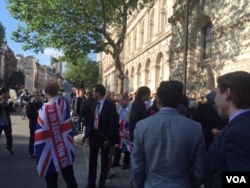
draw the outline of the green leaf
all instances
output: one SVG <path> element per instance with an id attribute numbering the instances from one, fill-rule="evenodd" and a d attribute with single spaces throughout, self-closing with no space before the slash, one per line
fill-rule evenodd
<path id="1" fill-rule="evenodd" d="M 36 52 L 43 52 L 47 47 L 55 48 L 63 52 L 68 62 L 72 62 L 76 65 L 75 60 L 84 56 L 93 51 L 96 52 L 104 52 L 111 55 L 114 59 L 115 66 L 119 73 L 118 78 L 124 78 L 124 73 L 121 66 L 120 55 L 123 49 L 127 28 L 127 22 L 133 12 L 143 8 L 146 6 L 151 7 L 155 0 L 70 0 L 22 0 L 6 0 L 11 15 L 16 19 L 24 23 L 18 27 L 16 31 L 12 33 L 12 39 L 18 42 L 24 43 L 23 49 L 26 50 L 30 49 Z M 116 33 L 110 33 L 110 28 L 120 28 Z"/>
<path id="2" fill-rule="evenodd" d="M 93 61 L 86 57 L 85 57 L 75 60 L 76 64 L 67 63 L 65 66 L 65 78 L 71 82 L 69 83 L 72 83 L 74 87 L 81 88 L 84 82 L 84 84 L 85 88 L 90 89 L 92 89 L 97 82 L 98 76 L 98 69 L 97 62 Z"/>

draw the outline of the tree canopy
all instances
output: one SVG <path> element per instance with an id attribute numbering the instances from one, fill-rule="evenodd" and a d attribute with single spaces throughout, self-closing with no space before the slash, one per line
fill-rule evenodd
<path id="1" fill-rule="evenodd" d="M 86 57 L 85 57 L 77 60 L 77 64 L 76 65 L 69 63 L 68 62 L 65 66 L 65 78 L 75 87 L 79 88 L 83 88 L 92 89 L 97 82 L 98 76 L 98 69 L 97 62 L 93 61 Z"/>
<path id="2" fill-rule="evenodd" d="M 19 25 L 16 31 L 12 33 L 12 36 L 15 41 L 24 43 L 23 50 L 32 49 L 36 52 L 43 52 L 44 48 L 51 47 L 61 50 L 64 54 L 67 62 L 73 62 L 78 58 L 84 56 L 93 50 L 95 52 L 104 52 L 111 55 L 114 61 L 118 77 L 122 82 L 121 88 L 123 85 L 124 74 L 122 64 L 120 60 L 120 54 L 122 51 L 124 45 L 124 41 L 127 29 L 127 22 L 129 18 L 136 10 L 153 4 L 155 0 L 70 0 L 72 1 L 66 0 L 27 0 L 23 1 L 17 0 L 7 0 L 8 8 L 14 18 L 25 23 L 27 25 Z M 114 32 L 113 32 L 114 28 L 118 29 Z"/>

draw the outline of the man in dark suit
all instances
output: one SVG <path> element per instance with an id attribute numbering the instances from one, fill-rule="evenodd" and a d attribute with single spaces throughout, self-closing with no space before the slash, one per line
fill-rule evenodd
<path id="1" fill-rule="evenodd" d="M 81 106 L 86 100 L 85 96 L 84 96 L 85 94 L 83 93 L 85 93 L 83 89 L 76 89 L 76 96 L 73 98 L 72 103 L 72 116 L 73 116 L 77 117 L 75 122 L 74 123 L 77 129 L 81 132 L 82 130 L 80 115 Z"/>
<path id="2" fill-rule="evenodd" d="M 130 129 L 129 131 L 130 135 L 130 139 L 132 142 L 134 137 L 133 133 L 135 128 L 135 126 L 138 121 L 143 119 L 149 116 L 149 113 L 146 108 L 145 101 L 148 101 L 150 98 L 150 93 L 151 93 L 150 89 L 146 86 L 141 86 L 143 87 L 139 87 L 136 93 L 136 98 L 132 105 L 130 119 L 129 123 L 130 125 Z"/>
<path id="3" fill-rule="evenodd" d="M 205 96 L 207 100 L 207 102 L 201 103 L 199 104 L 195 115 L 194 120 L 200 122 L 202 125 L 203 130 L 205 138 L 206 144 L 206 148 L 208 149 L 214 138 L 215 137 L 218 135 L 214 134 L 214 130 L 218 131 L 222 129 L 226 124 L 227 123 L 227 119 L 226 119 L 219 117 L 215 103 L 215 91 L 212 91 Z"/>
<path id="4" fill-rule="evenodd" d="M 39 91 L 36 91 L 34 94 L 34 100 L 28 104 L 27 111 L 27 116 L 29 119 L 29 126 L 30 132 L 29 145 L 28 150 L 29 148 L 29 155 L 27 155 L 31 158 L 35 158 L 34 151 L 34 149 L 35 133 L 37 121 L 38 116 L 38 112 L 41 107 L 42 107 L 43 103 L 41 101 L 41 95 Z"/>
<path id="5" fill-rule="evenodd" d="M 98 84 L 94 86 L 93 97 L 97 100 L 93 104 L 92 109 L 91 120 L 87 128 L 86 133 L 86 137 L 89 137 L 89 144 L 90 152 L 89 161 L 88 188 L 95 188 L 96 175 L 97 171 L 97 161 L 99 149 L 101 149 L 101 170 L 99 182 L 99 188 L 103 188 L 105 184 L 107 173 L 109 161 L 108 160 L 110 150 L 110 146 L 116 142 L 119 135 L 119 131 L 116 120 L 116 109 L 115 104 L 105 98 L 106 91 L 104 85 Z"/>
<path id="6" fill-rule="evenodd" d="M 250 131 L 250 89 L 249 85 L 250 81 L 250 74 L 246 72 L 241 71 L 237 71 L 220 76 L 217 80 L 216 98 L 215 99 L 219 115 L 229 118 L 229 122 L 226 126 L 220 133 L 217 138 L 213 141 L 209 149 L 209 183 L 208 187 L 217 188 L 222 187 L 222 183 L 221 178 L 226 178 L 221 176 L 223 172 L 236 172 L 240 171 L 243 172 L 245 171 L 250 172 L 250 149 L 249 145 Z"/>
<path id="7" fill-rule="evenodd" d="M 0 89 L 0 138 L 3 130 L 4 130 L 7 141 L 6 150 L 5 150 L 10 156 L 14 155 L 14 153 L 12 149 L 13 142 L 12 131 L 12 125 L 10 115 L 10 110 L 11 108 L 7 102 L 7 100 L 10 98 L 9 89 L 4 87 Z"/>

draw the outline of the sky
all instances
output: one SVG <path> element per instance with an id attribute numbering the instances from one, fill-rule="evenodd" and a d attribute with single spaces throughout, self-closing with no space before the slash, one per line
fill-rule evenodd
<path id="1" fill-rule="evenodd" d="M 26 51 L 25 52 L 22 48 L 22 43 L 17 43 L 11 39 L 11 34 L 17 27 L 20 22 L 11 17 L 11 16 L 7 8 L 7 4 L 6 4 L 5 0 L 0 0 L 0 21 L 5 28 L 5 34 L 7 42 L 7 44 L 12 51 L 13 51 L 15 55 L 20 54 L 24 55 L 25 57 L 28 56 L 33 56 L 38 60 L 40 64 L 45 65 L 49 65 L 50 63 L 50 58 L 51 56 L 56 57 L 58 57 L 62 55 L 62 53 L 55 49 L 50 48 L 46 49 L 45 49 L 43 54 L 41 53 L 35 54 L 32 50 Z M 88 57 L 96 61 L 96 54 L 89 54 Z"/>

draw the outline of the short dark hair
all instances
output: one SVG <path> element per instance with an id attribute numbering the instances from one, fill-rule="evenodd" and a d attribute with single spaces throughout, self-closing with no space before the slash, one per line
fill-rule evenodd
<path id="1" fill-rule="evenodd" d="M 139 98 L 143 98 L 141 97 L 145 96 L 149 94 L 150 96 L 150 92 L 151 92 L 149 88 L 146 86 L 141 86 L 143 87 L 139 87 L 136 93 L 136 97 Z"/>
<path id="2" fill-rule="evenodd" d="M 235 71 L 237 72 L 233 72 L 225 74 L 221 76 L 217 79 L 217 83 L 219 91 L 219 92 L 224 93 L 228 87 L 231 90 L 232 94 L 231 99 L 236 108 L 245 109 L 250 107 L 250 89 L 249 85 L 250 81 L 250 75 L 248 72 L 242 71 Z"/>
<path id="3" fill-rule="evenodd" d="M 158 96 L 161 103 L 162 103 L 163 107 L 169 107 L 176 108 L 180 102 L 182 97 L 183 88 L 183 84 L 179 81 L 175 80 L 172 80 L 168 81 L 164 81 L 160 83 L 160 87 L 157 90 L 157 96 Z"/>
<path id="4" fill-rule="evenodd" d="M 106 92 L 106 91 L 105 87 L 101 84 L 96 84 L 94 88 L 95 92 L 100 92 L 98 93 L 102 96 L 105 96 Z"/>

